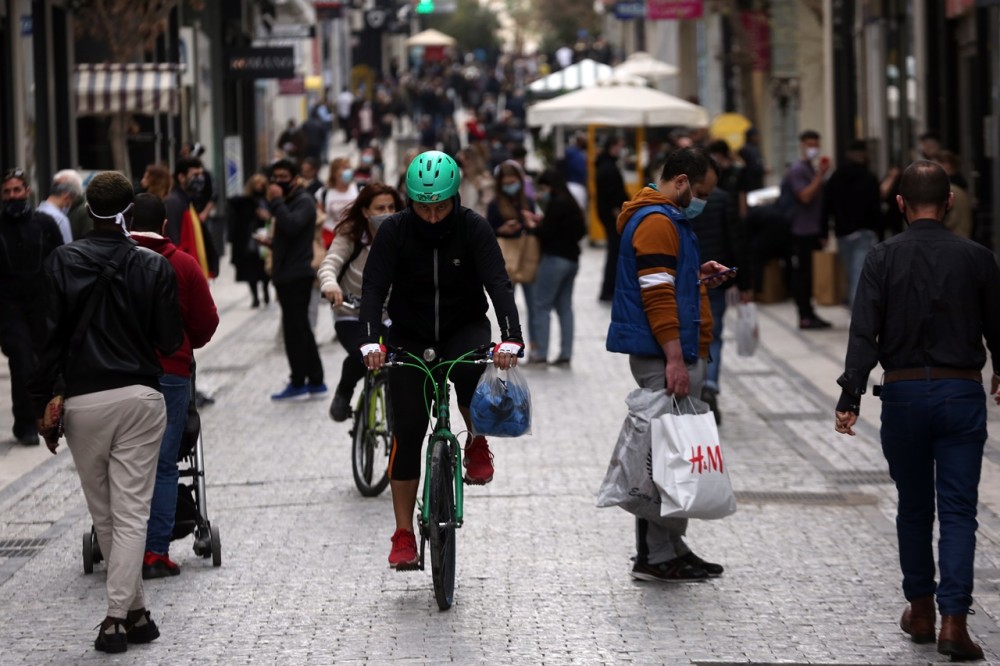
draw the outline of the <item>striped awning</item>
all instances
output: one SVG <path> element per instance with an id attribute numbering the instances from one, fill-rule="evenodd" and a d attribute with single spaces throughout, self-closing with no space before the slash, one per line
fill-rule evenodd
<path id="1" fill-rule="evenodd" d="M 177 63 L 108 63 L 98 64 L 86 63 L 76 65 L 75 78 L 76 108 L 78 115 L 95 115 L 112 114 L 121 112 L 151 114 L 162 113 L 179 114 L 179 87 L 178 75 L 184 66 Z"/>

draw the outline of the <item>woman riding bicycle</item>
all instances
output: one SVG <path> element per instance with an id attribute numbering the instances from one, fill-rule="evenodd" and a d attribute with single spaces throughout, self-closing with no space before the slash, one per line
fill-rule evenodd
<path id="1" fill-rule="evenodd" d="M 336 336 L 348 354 L 342 365 L 341 377 L 334 394 L 330 409 L 331 418 L 338 422 L 345 421 L 351 414 L 351 398 L 357 382 L 364 376 L 365 370 L 357 351 L 361 343 L 361 326 L 356 305 L 345 306 L 345 296 L 357 298 L 361 297 L 362 277 L 372 242 L 381 223 L 390 216 L 403 208 L 402 197 L 396 189 L 383 183 L 374 183 L 363 188 L 335 227 L 336 235 L 318 271 L 321 293 L 334 307 Z"/>
<path id="2" fill-rule="evenodd" d="M 406 171 L 406 187 L 410 202 L 406 209 L 384 221 L 374 242 L 365 267 L 360 320 L 363 327 L 362 357 L 368 370 L 377 370 L 385 364 L 385 348 L 379 344 L 382 305 L 392 289 L 387 308 L 392 322 L 388 337 L 390 345 L 418 354 L 433 347 L 440 359 L 453 359 L 490 341 L 491 327 L 487 316 L 487 292 L 496 312 L 502 341 L 494 352 L 494 364 L 502 370 L 515 365 L 523 343 L 514 296 L 494 232 L 483 217 L 460 204 L 457 194 L 461 180 L 458 165 L 451 157 L 436 150 L 417 155 Z M 395 366 L 389 376 L 394 437 L 389 472 L 396 526 L 388 563 L 395 569 L 414 569 L 418 560 L 413 520 L 421 468 L 421 450 L 430 418 L 424 405 L 432 394 L 422 370 Z M 464 460 L 466 484 L 480 485 L 491 482 L 495 471 L 485 436 L 467 437 Z M 459 408 L 469 428 L 469 404 L 484 367 L 460 364 L 451 373 Z"/>

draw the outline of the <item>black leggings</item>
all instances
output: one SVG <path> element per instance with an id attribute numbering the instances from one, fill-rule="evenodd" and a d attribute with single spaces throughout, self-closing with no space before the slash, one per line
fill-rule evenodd
<path id="1" fill-rule="evenodd" d="M 421 452 L 429 421 L 427 406 L 433 398 L 433 385 L 422 370 L 406 367 L 390 368 L 389 379 L 394 435 L 389 471 L 390 479 L 403 481 L 420 479 L 421 471 Z M 390 327 L 390 344 L 420 356 L 427 347 L 435 347 L 439 359 L 453 359 L 490 341 L 491 328 L 488 320 L 484 317 L 454 331 L 439 344 L 404 339 L 394 336 Z M 478 381 L 485 368 L 481 365 L 457 364 L 450 374 L 459 406 L 465 408 L 469 406 Z M 452 415 L 452 423 L 457 424 L 459 415 Z"/>
<path id="2" fill-rule="evenodd" d="M 335 391 L 350 400 L 356 385 L 365 375 L 366 369 L 362 361 L 360 350 L 363 337 L 363 327 L 359 320 L 337 320 L 334 325 L 337 337 L 347 354 L 343 362 L 340 379 Z M 386 334 L 387 328 L 383 327 L 382 332 L 383 338 Z"/>

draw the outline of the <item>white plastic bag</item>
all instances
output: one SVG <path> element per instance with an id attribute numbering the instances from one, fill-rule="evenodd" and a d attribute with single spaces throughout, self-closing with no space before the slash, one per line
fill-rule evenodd
<path id="1" fill-rule="evenodd" d="M 495 365 L 489 364 L 480 378 L 470 404 L 470 413 L 474 434 L 498 437 L 519 437 L 530 433 L 531 419 L 531 405 L 530 394 L 524 374 L 515 366 L 505 370 L 498 370 Z"/>
<path id="2" fill-rule="evenodd" d="M 597 494 L 597 507 L 617 506 L 639 517 L 656 522 L 662 522 L 660 516 L 660 494 L 651 476 L 651 420 L 670 409 L 670 398 L 664 390 L 639 389 L 633 391 L 626 397 L 629 412 L 623 424 L 603 482 Z"/>
<path id="3" fill-rule="evenodd" d="M 675 409 L 654 419 L 651 424 L 652 446 L 652 477 L 660 493 L 661 503 L 660 513 L 661 517 L 709 519 L 723 518 L 735 512 L 736 504 L 729 473 L 725 465 L 714 416 L 708 409 L 702 413 L 690 413 L 697 411 L 693 402 L 684 400 L 683 408 L 674 403 Z"/>
<path id="4" fill-rule="evenodd" d="M 759 343 L 759 328 L 757 307 L 755 303 L 740 303 L 737 307 L 737 319 L 735 332 L 737 345 L 737 352 L 739 356 L 753 356 Z"/>

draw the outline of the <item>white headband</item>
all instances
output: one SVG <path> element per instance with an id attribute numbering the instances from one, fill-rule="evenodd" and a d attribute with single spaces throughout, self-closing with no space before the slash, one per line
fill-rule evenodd
<path id="1" fill-rule="evenodd" d="M 114 220 L 115 224 L 121 227 L 126 237 L 132 237 L 126 225 L 125 214 L 133 208 L 134 203 L 130 203 L 124 210 L 109 216 L 101 216 L 96 214 L 92 209 L 88 203 L 87 206 L 87 210 L 92 217 L 103 220 Z"/>

